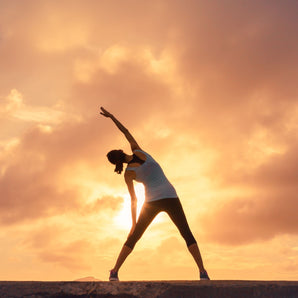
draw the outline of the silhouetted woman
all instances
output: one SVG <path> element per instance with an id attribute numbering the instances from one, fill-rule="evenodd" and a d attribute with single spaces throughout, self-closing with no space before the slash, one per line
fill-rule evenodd
<path id="1" fill-rule="evenodd" d="M 140 148 L 136 141 L 127 129 L 110 113 L 101 106 L 101 114 L 106 117 L 111 118 L 118 128 L 123 133 L 130 144 L 133 155 L 127 155 L 121 150 L 112 150 L 107 155 L 108 159 L 112 164 L 116 165 L 115 172 L 121 174 L 123 167 L 123 162 L 128 164 L 125 171 L 124 177 L 131 199 L 132 226 L 126 242 L 125 242 L 114 267 L 110 272 L 109 281 L 118 281 L 118 272 L 121 266 L 134 247 L 136 243 L 141 237 L 146 229 L 158 213 L 162 211 L 167 212 L 187 244 L 188 249 L 193 257 L 199 269 L 201 280 L 209 280 L 208 274 L 204 267 L 198 246 L 194 237 L 188 225 L 182 206 L 175 190 L 171 183 L 167 179 L 158 163 L 147 153 Z M 145 192 L 145 201 L 142 207 L 138 220 L 136 219 L 137 199 L 134 188 L 133 179 L 144 184 Z"/>

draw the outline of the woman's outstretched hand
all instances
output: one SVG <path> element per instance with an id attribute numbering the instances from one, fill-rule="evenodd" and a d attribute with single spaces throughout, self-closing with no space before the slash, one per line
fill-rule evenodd
<path id="1" fill-rule="evenodd" d="M 113 115 L 106 110 L 102 107 L 100 108 L 101 110 L 100 114 L 106 117 L 111 118 Z"/>

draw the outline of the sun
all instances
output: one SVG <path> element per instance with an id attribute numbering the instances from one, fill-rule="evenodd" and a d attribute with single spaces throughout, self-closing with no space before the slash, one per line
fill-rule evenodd
<path id="1" fill-rule="evenodd" d="M 128 230 L 130 229 L 132 224 L 131 219 L 131 201 L 129 193 L 128 192 L 126 193 L 121 195 L 124 199 L 123 207 L 122 208 L 119 212 L 114 218 L 114 221 L 117 226 L 122 229 Z M 138 183 L 134 185 L 135 191 L 137 198 L 137 218 L 139 214 L 142 206 L 145 200 L 145 196 L 144 187 L 141 183 Z"/>

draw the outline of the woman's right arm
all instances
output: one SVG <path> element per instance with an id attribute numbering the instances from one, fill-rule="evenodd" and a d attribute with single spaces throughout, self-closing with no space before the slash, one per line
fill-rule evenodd
<path id="1" fill-rule="evenodd" d="M 127 184 L 128 190 L 130 194 L 131 200 L 131 208 L 132 224 L 132 228 L 130 232 L 130 234 L 132 233 L 135 227 L 136 223 L 137 202 L 137 198 L 135 192 L 133 182 L 134 176 L 135 178 L 135 173 L 132 171 L 126 171 L 124 176 L 126 184 Z"/>
<path id="2" fill-rule="evenodd" d="M 137 149 L 141 149 L 134 138 L 130 133 L 127 128 L 126 128 L 110 113 L 102 107 L 101 106 L 101 111 L 103 111 L 99 113 L 106 117 L 111 119 L 116 125 L 121 132 L 123 133 L 130 144 L 132 151 L 136 150 Z"/>

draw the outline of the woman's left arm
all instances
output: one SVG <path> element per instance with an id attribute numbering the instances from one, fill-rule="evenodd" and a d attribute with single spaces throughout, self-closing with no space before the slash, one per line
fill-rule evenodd
<path id="1" fill-rule="evenodd" d="M 101 110 L 100 114 L 106 117 L 111 118 L 111 119 L 116 125 L 119 129 L 125 136 L 129 143 L 130 143 L 132 151 L 137 150 L 135 149 L 140 149 L 140 148 L 133 136 L 130 133 L 127 128 L 122 125 L 114 116 L 102 107 L 101 106 Z"/>

